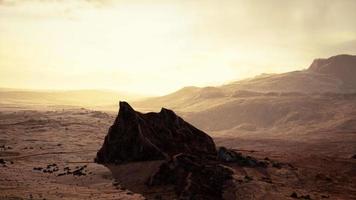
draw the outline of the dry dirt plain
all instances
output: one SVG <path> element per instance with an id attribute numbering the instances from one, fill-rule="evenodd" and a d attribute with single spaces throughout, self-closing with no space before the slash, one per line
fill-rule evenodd
<path id="1" fill-rule="evenodd" d="M 165 190 L 158 188 L 152 188 L 142 191 L 143 195 L 135 193 L 135 188 L 126 188 L 117 184 L 112 178 L 108 169 L 92 162 L 96 152 L 100 147 L 109 127 L 112 123 L 116 114 L 77 108 L 63 108 L 31 109 L 3 107 L 0 113 L 0 183 L 0 199 L 128 199 L 166 199 Z M 284 139 L 279 139 L 278 136 L 263 137 L 241 135 L 221 137 L 215 135 L 215 140 L 218 146 L 222 145 L 240 150 L 243 154 L 252 156 L 265 161 L 269 164 L 267 168 L 257 168 L 241 167 L 233 164 L 229 166 L 235 170 L 234 179 L 235 187 L 228 190 L 235 195 L 225 198 L 249 199 L 356 199 L 356 159 L 351 158 L 356 152 L 356 141 L 354 132 L 323 133 L 319 132 L 310 137 L 298 140 Z M 127 177 L 136 176 L 138 174 L 128 174 Z M 324 138 L 325 134 L 334 136 Z"/>

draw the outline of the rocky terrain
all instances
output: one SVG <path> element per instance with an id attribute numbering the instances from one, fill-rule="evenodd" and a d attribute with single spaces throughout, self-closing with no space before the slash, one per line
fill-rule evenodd
<path id="1" fill-rule="evenodd" d="M 174 199 L 183 194 L 200 193 L 204 184 L 210 182 L 203 177 L 212 176 L 217 184 L 218 195 L 225 199 L 356 199 L 356 133 L 355 56 L 340 55 L 325 59 L 316 59 L 307 70 L 280 74 L 264 75 L 218 87 L 187 87 L 168 95 L 130 103 L 138 112 L 139 119 L 128 127 L 121 125 L 131 121 L 133 111 L 129 108 L 122 115 L 116 118 L 118 106 L 106 105 L 87 106 L 72 104 L 57 104 L 54 99 L 42 103 L 37 98 L 30 104 L 22 102 L 21 96 L 9 96 L 0 99 L 0 199 Z M 163 140 L 172 141 L 179 138 L 165 119 L 173 119 L 182 127 L 189 140 L 196 141 L 190 134 L 197 132 L 205 132 L 202 141 L 209 141 L 212 137 L 219 160 L 197 158 L 196 149 L 161 143 L 162 137 L 156 130 L 170 130 L 173 134 Z M 138 135 L 145 151 L 150 153 L 149 159 L 142 158 L 140 148 L 133 146 L 122 149 L 110 148 L 106 149 L 101 147 L 112 142 L 127 141 L 129 145 L 135 137 L 115 138 L 118 133 L 127 133 L 134 131 L 137 124 L 146 128 Z M 175 156 L 177 147 L 184 149 L 187 154 Z M 148 111 L 161 111 L 157 113 L 141 114 Z M 209 142 L 203 142 L 202 146 L 211 146 Z M 172 178 L 168 180 L 161 178 L 168 176 Z M 170 110 L 182 117 L 176 117 Z M 187 187 L 187 183 L 197 183 Z M 118 97 L 112 101 L 118 102 Z M 116 152 L 112 156 L 109 152 Z M 215 177 L 226 177 L 221 179 Z"/>
<path id="2" fill-rule="evenodd" d="M 162 163 L 151 163 L 146 161 L 120 165 L 120 168 L 113 168 L 113 175 L 119 179 L 113 179 L 112 174 L 106 167 L 94 163 L 93 160 L 102 145 L 109 126 L 115 122 L 115 113 L 106 113 L 84 109 L 66 109 L 43 111 L 3 109 L 0 114 L 1 134 L 0 155 L 1 159 L 0 168 L 0 199 L 150 199 L 169 199 L 176 193 L 173 187 L 160 185 L 158 181 L 152 181 L 152 186 L 139 187 L 137 183 L 147 179 Z M 303 141 L 290 140 L 282 137 L 266 138 L 247 137 L 237 135 L 233 137 L 213 137 L 217 147 L 224 146 L 238 153 L 240 162 L 229 162 L 223 163 L 234 172 L 233 177 L 235 187 L 231 187 L 223 196 L 227 199 L 297 199 L 351 199 L 355 198 L 355 169 L 356 162 L 354 158 L 355 146 L 355 135 L 340 130 L 338 133 L 332 132 L 319 133 L 313 138 Z M 252 163 L 257 162 L 265 163 L 264 167 L 252 165 L 248 162 L 243 161 L 247 156 Z M 323 134 L 344 136 L 329 140 Z M 236 157 L 235 153 L 230 153 L 232 158 Z M 144 168 L 143 172 L 138 170 Z"/>
<path id="3" fill-rule="evenodd" d="M 91 111 L 84 109 L 65 109 L 45 111 L 2 109 L 0 116 L 0 148 L 0 156 L 2 163 L 0 166 L 0 199 L 120 199 L 143 199 L 141 195 L 133 194 L 125 190 L 117 190 L 112 183 L 110 172 L 104 167 L 92 164 L 97 150 L 100 146 L 108 127 L 113 120 L 112 116 L 106 113 L 95 111 Z"/>

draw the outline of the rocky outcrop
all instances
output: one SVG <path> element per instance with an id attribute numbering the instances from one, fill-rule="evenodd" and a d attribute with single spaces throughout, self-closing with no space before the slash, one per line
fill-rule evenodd
<path id="1" fill-rule="evenodd" d="M 233 171 L 227 167 L 224 166 L 218 156 L 214 142 L 210 136 L 186 122 L 172 111 L 164 108 L 158 113 L 150 113 L 144 114 L 134 111 L 128 103 L 124 102 L 120 102 L 120 111 L 114 123 L 110 128 L 103 145 L 97 154 L 95 161 L 105 165 L 110 169 L 114 166 L 125 166 L 124 164 L 132 162 L 161 160 L 161 163 L 145 182 L 147 187 L 164 185 L 165 186 L 169 185 L 174 186 L 177 199 L 194 199 L 217 200 L 222 199 L 224 188 L 232 178 Z"/>
<path id="2" fill-rule="evenodd" d="M 216 156 L 216 149 L 212 138 L 205 133 L 186 122 L 172 111 L 164 108 L 158 113 L 148 113 L 144 114 L 136 111 L 126 102 L 120 102 L 120 111 L 114 123 L 110 128 L 102 147 L 98 152 L 95 161 L 102 164 L 108 163 L 113 164 L 117 164 L 138 161 L 166 160 L 177 154 L 182 153 L 207 157 L 212 156 Z"/>
<path id="3" fill-rule="evenodd" d="M 352 55 L 339 55 L 324 59 L 315 59 L 308 69 L 308 71 L 329 75 L 333 77 L 335 77 L 344 82 L 345 86 L 350 86 L 348 87 L 355 88 L 356 86 L 356 81 L 355 77 L 356 71 L 356 56 Z"/>

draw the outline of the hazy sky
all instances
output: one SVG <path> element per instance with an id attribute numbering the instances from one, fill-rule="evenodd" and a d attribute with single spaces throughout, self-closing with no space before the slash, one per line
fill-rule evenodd
<path id="1" fill-rule="evenodd" d="M 356 1 L 352 0 L 261 0 L 202 1 L 187 0 L 141 1 L 129 0 L 125 1 L 71 0 L 0 0 L 0 87 L 43 89 L 72 89 L 93 88 L 109 89 L 149 94 L 164 94 L 189 85 L 201 86 L 216 85 L 264 73 L 277 73 L 306 68 L 315 57 L 327 57 L 341 53 L 356 54 Z"/>

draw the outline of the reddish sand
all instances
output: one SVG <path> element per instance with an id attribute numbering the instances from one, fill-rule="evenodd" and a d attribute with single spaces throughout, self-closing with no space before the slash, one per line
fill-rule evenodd
<path id="1" fill-rule="evenodd" d="M 113 181 L 109 168 L 93 163 L 93 159 L 114 119 L 114 115 L 82 109 L 68 109 L 53 111 L 37 111 L 13 109 L 3 109 L 0 113 L 0 158 L 5 159 L 5 164 L 0 164 L 0 199 L 145 199 L 154 199 L 160 197 L 164 199 L 173 199 L 173 189 L 168 187 L 145 188 L 137 184 L 126 184 L 123 180 L 131 177 L 142 178 L 150 168 L 146 163 L 138 163 L 120 167 L 127 170 L 120 170 L 124 175 L 121 180 Z M 234 187 L 229 188 L 225 195 L 226 199 L 294 199 L 290 196 L 295 192 L 298 197 L 309 195 L 311 199 L 356 199 L 356 159 L 351 159 L 352 154 L 356 153 L 356 140 L 354 132 L 322 132 L 297 140 L 287 139 L 279 139 L 278 135 L 266 137 L 253 135 L 249 136 L 239 135 L 214 138 L 217 144 L 242 150 L 244 154 L 252 155 L 261 160 L 268 156 L 270 165 L 266 169 L 242 167 L 231 165 L 235 173 Z M 64 167 L 69 167 L 71 173 L 79 168 L 87 165 L 75 175 L 71 174 L 59 175 L 69 170 Z M 43 166 L 46 172 L 36 169 Z M 141 168 L 142 172 L 134 171 Z M 46 169 L 51 163 L 57 166 L 50 166 Z M 136 192 L 142 193 L 144 197 Z"/>

